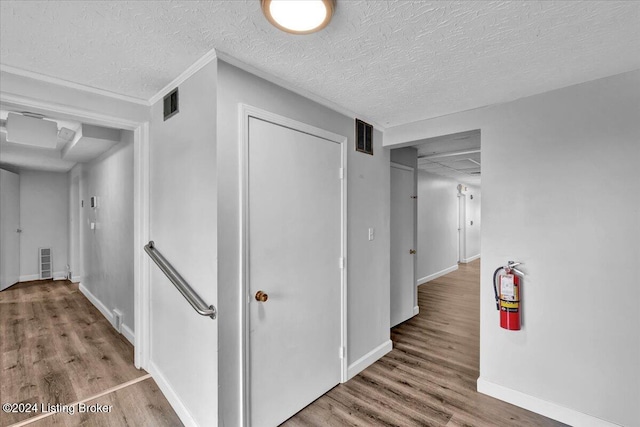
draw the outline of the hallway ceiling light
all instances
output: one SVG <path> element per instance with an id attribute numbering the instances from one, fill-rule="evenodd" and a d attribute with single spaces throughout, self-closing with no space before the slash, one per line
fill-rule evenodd
<path id="1" fill-rule="evenodd" d="M 320 30 L 327 26 L 331 19 L 335 8 L 335 0 L 261 0 L 262 8 L 264 15 L 274 26 L 283 31 L 294 34 L 309 34 Z"/>

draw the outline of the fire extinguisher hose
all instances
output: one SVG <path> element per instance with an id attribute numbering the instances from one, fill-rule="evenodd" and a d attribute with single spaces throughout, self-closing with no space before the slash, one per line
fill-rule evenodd
<path id="1" fill-rule="evenodd" d="M 494 292 L 496 304 L 496 309 L 499 310 L 499 297 L 497 287 L 497 280 L 499 272 L 505 268 L 501 266 L 502 267 L 497 268 L 494 273 L 493 276 L 493 282 Z"/>

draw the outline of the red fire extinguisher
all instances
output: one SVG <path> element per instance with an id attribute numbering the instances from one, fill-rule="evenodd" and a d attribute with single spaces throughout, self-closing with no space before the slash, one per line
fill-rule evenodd
<path id="1" fill-rule="evenodd" d="M 505 329 L 510 330 L 521 330 L 520 316 L 521 292 L 521 281 L 524 274 L 519 270 L 513 267 L 521 264 L 518 262 L 509 261 L 506 266 L 502 266 L 495 270 L 493 278 L 496 307 L 500 312 L 500 326 Z"/>

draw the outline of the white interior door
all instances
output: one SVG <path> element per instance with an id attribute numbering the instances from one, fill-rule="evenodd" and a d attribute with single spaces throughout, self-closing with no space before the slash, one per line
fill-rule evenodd
<path id="1" fill-rule="evenodd" d="M 414 171 L 397 165 L 391 165 L 391 201 L 390 224 L 391 253 L 390 316 L 392 327 L 414 316 L 414 309 L 417 305 L 416 296 L 415 269 L 415 249 L 414 245 L 415 231 L 415 198 L 415 190 Z"/>
<path id="2" fill-rule="evenodd" d="M 466 221 L 466 196 L 460 193 L 458 196 L 458 262 L 462 263 L 466 259 L 465 252 L 466 252 L 465 245 Z"/>
<path id="3" fill-rule="evenodd" d="M 341 217 L 342 209 L 342 185 L 339 170 L 342 165 L 340 144 L 255 118 L 250 118 L 248 148 L 248 256 L 249 338 L 248 361 L 250 422 L 252 427 L 275 426 L 281 423 L 340 382 L 341 364 L 339 353 L 341 342 L 341 296 L 342 272 L 339 262 L 342 255 Z M 260 291 L 268 295 L 267 301 L 258 301 L 255 296 Z"/>
<path id="4" fill-rule="evenodd" d="M 3 290 L 18 282 L 19 278 L 19 260 L 20 249 L 19 226 L 20 220 L 19 211 L 19 175 L 2 169 L 0 169 L 0 290 Z"/>

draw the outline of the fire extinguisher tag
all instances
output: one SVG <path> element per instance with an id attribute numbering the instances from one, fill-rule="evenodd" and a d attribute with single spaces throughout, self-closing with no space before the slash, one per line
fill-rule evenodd
<path id="1" fill-rule="evenodd" d="M 508 275 L 504 275 L 500 277 L 501 297 L 504 299 L 515 300 L 516 298 L 514 287 L 514 276 L 510 274 Z"/>

